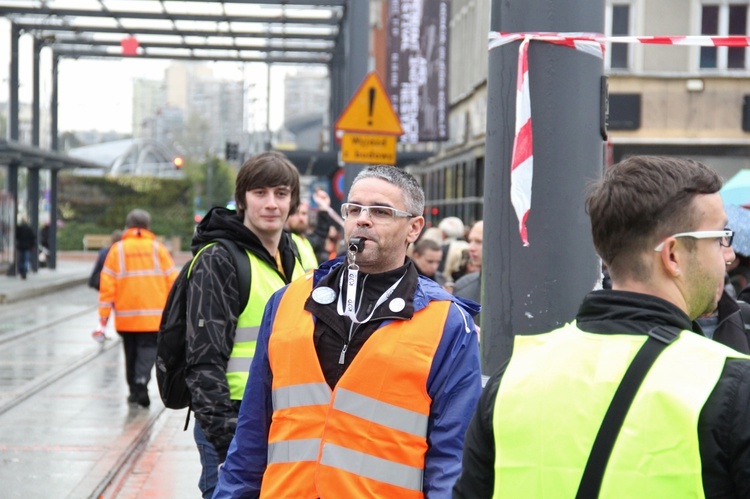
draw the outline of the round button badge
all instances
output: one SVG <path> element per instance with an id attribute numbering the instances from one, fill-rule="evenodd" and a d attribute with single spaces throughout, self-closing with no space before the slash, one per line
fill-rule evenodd
<path id="1" fill-rule="evenodd" d="M 328 287 L 320 287 L 313 290 L 312 297 L 314 301 L 320 304 L 326 305 L 331 303 L 335 300 L 336 296 L 336 292 L 332 288 Z"/>
<path id="2" fill-rule="evenodd" d="M 405 307 L 405 301 L 401 298 L 394 298 L 389 304 L 389 309 L 393 312 L 398 312 L 402 311 Z"/>

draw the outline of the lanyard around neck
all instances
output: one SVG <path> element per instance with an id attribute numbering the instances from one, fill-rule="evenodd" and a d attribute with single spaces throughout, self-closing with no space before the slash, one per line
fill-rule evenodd
<path id="1" fill-rule="evenodd" d="M 406 272 L 380 296 L 370 314 L 364 320 L 360 321 L 356 318 L 355 303 L 357 292 L 358 266 L 356 264 L 352 264 L 347 267 L 346 300 L 346 304 L 343 303 L 344 273 L 341 274 L 339 285 L 340 290 L 337 303 L 337 311 L 339 315 L 348 317 L 356 324 L 366 323 L 372 318 L 378 307 L 384 303 L 389 298 L 406 275 Z"/>

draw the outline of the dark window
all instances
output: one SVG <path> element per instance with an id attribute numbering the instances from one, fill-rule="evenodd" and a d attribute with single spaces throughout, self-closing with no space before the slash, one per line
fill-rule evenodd
<path id="1" fill-rule="evenodd" d="M 630 5 L 616 5 L 612 7 L 612 36 L 624 36 L 629 35 L 629 17 Z M 611 56 L 610 67 L 624 69 L 628 68 L 628 62 L 629 44 L 619 43 L 613 43 L 611 46 Z"/>
<path id="2" fill-rule="evenodd" d="M 701 31 L 701 35 L 718 35 L 719 19 L 719 6 L 702 6 Z M 700 68 L 717 68 L 717 47 L 701 47 L 700 56 Z"/>
<path id="3" fill-rule="evenodd" d="M 464 188 L 465 184 L 465 173 L 466 163 L 458 163 L 456 171 L 456 198 L 460 199 L 465 197 L 465 192 Z"/>
<path id="4" fill-rule="evenodd" d="M 743 36 L 747 34 L 747 15 L 748 9 L 746 5 L 729 6 L 729 24 L 728 35 L 741 35 Z M 745 68 L 745 57 L 746 47 L 730 47 L 728 50 L 727 68 Z"/>
<path id="5" fill-rule="evenodd" d="M 641 110 L 641 94 L 609 94 L 609 111 L 608 128 L 611 130 L 635 130 L 640 128 Z"/>

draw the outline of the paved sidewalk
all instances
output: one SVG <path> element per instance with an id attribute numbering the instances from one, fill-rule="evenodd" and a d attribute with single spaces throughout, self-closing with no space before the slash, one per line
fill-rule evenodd
<path id="1" fill-rule="evenodd" d="M 109 353 L 99 362 L 95 362 L 65 379 L 64 383 L 42 389 L 43 420 L 30 419 L 31 410 L 22 406 L 5 413 L 5 421 L 12 420 L 1 440 L 6 448 L 0 450 L 13 455 L 12 466 L 3 472 L 26 482 L 26 489 L 38 491 L 37 497 L 52 497 L 57 493 L 73 490 L 72 497 L 85 497 L 95 491 L 96 496 L 107 499 L 132 499 L 156 497 L 166 499 L 199 498 L 200 493 L 197 485 L 201 470 L 199 455 L 192 436 L 193 417 L 188 432 L 183 432 L 186 411 L 165 410 L 159 398 L 155 380 L 151 382 L 151 409 L 145 410 L 125 405 L 126 388 L 122 379 L 122 355 L 117 339 L 115 344 L 108 343 L 100 347 Z M 53 270 L 42 268 L 28 275 L 26 280 L 0 275 L 0 308 L 11 307 L 15 303 L 86 283 L 98 252 L 63 252 L 58 255 L 57 268 Z M 179 267 L 191 258 L 189 253 L 180 253 L 174 256 Z M 35 476 L 53 476 L 54 480 L 27 480 L 30 468 Z M 91 340 L 86 336 L 79 343 L 92 350 Z M 99 489 L 109 475 L 113 482 L 103 490 Z M 54 336 L 63 342 L 63 330 L 59 329 Z M 141 433 L 149 437 L 141 444 L 137 444 Z M 21 466 L 30 459 L 36 464 L 29 467 Z M 89 470 L 83 475 L 76 474 L 79 468 Z M 93 371 L 98 363 L 104 372 Z M 54 432 L 48 428 L 63 429 Z M 75 409 L 78 404 L 85 408 Z"/>
<path id="2" fill-rule="evenodd" d="M 39 296 L 87 282 L 92 270 L 98 254 L 97 251 L 73 251 L 58 253 L 56 269 L 40 268 L 36 273 L 30 272 L 24 281 L 18 275 L 11 277 L 0 275 L 0 306 Z M 181 252 L 174 255 L 175 262 L 179 267 L 191 258 L 190 252 Z"/>
<path id="3" fill-rule="evenodd" d="M 20 301 L 81 284 L 86 283 L 91 272 L 96 258 L 96 252 L 74 252 L 58 254 L 57 269 L 40 268 L 36 273 L 30 271 L 26 280 L 22 280 L 18 275 L 11 277 L 4 275 L 0 276 L 0 306 Z"/>

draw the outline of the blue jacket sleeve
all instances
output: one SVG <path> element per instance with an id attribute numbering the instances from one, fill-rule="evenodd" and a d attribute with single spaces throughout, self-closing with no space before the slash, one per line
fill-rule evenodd
<path id="1" fill-rule="evenodd" d="M 465 432 L 475 410 L 481 391 L 481 376 L 478 338 L 472 318 L 461 306 L 452 302 L 442 337 L 428 379 L 428 392 L 432 399 L 431 410 L 428 427 L 428 449 L 425 460 L 424 489 L 425 497 L 429 499 L 451 497 L 451 491 L 461 469 L 461 461 Z"/>
<path id="2" fill-rule="evenodd" d="M 268 355 L 268 345 L 274 319 L 280 299 L 286 288 L 282 288 L 273 295 L 266 306 L 246 387 L 239 413 L 236 433 L 230 445 L 227 458 L 219 473 L 219 481 L 212 498 L 255 498 L 259 497 L 262 478 L 267 464 L 268 437 L 272 414 L 272 402 L 271 398 L 272 376 Z"/>

